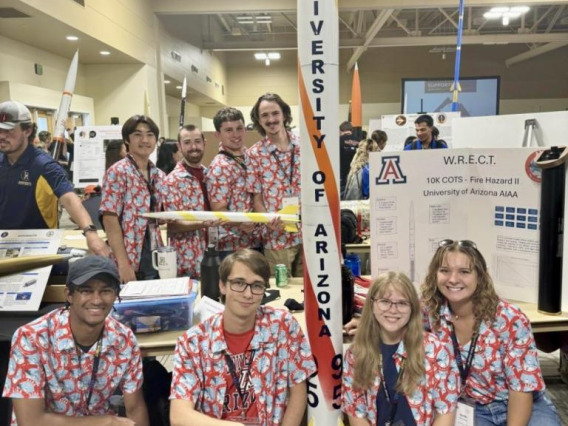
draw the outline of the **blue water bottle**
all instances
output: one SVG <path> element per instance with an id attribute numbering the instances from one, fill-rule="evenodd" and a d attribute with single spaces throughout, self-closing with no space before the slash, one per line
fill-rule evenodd
<path id="1" fill-rule="evenodd" d="M 348 267 L 349 267 L 354 277 L 355 276 L 360 276 L 361 274 L 361 261 L 358 255 L 353 253 L 348 253 L 344 261 L 344 264 Z"/>

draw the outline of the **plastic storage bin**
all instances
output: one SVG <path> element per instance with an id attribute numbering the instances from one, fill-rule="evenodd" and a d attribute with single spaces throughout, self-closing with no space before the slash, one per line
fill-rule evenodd
<path id="1" fill-rule="evenodd" d="M 180 296 L 156 299 L 140 299 L 123 301 L 114 305 L 116 310 L 113 314 L 119 321 L 130 328 L 136 333 L 142 333 L 179 330 L 186 330 L 192 326 L 193 316 L 193 306 L 197 294 L 193 292 L 186 296 Z"/>

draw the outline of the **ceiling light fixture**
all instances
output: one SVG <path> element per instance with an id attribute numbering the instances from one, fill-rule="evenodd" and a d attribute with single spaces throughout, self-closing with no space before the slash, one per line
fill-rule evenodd
<path id="1" fill-rule="evenodd" d="M 266 66 L 269 66 L 271 60 L 278 60 L 282 57 L 281 56 L 279 52 L 267 52 L 269 53 L 261 52 L 256 52 L 254 55 L 256 60 L 263 61 L 264 61 Z"/>
<path id="2" fill-rule="evenodd" d="M 169 80 L 164 80 L 164 84 L 169 84 L 172 82 Z"/>
<path id="3" fill-rule="evenodd" d="M 99 52 L 101 54 L 99 55 L 107 56 L 111 54 L 109 51 L 104 50 Z"/>
<path id="4" fill-rule="evenodd" d="M 529 6 L 516 6 L 514 7 L 495 7 L 491 9 L 483 15 L 485 19 L 502 19 L 502 24 L 505 26 L 509 24 L 511 19 L 516 19 L 530 10 Z"/>
<path id="5" fill-rule="evenodd" d="M 269 15 L 241 15 L 236 17 L 237 22 L 240 24 L 271 24 L 272 22 L 272 17 Z"/>
<path id="6" fill-rule="evenodd" d="M 65 38 L 69 41 L 77 41 L 79 38 L 76 36 L 70 35 Z"/>

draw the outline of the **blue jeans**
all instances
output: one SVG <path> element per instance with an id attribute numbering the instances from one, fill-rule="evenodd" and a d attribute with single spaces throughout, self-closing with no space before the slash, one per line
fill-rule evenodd
<path id="1" fill-rule="evenodd" d="M 528 426 L 560 426 L 561 424 L 555 407 L 545 391 L 538 391 L 533 393 L 533 403 L 532 412 Z M 476 426 L 506 426 L 507 422 L 507 405 L 508 401 L 495 401 L 485 405 L 476 404 L 475 409 L 475 418 Z"/>

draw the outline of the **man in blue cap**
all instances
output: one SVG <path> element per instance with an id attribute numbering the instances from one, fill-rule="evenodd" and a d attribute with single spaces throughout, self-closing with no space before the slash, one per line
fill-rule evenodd
<path id="1" fill-rule="evenodd" d="M 4 389 L 4 397 L 11 397 L 14 407 L 11 425 L 22 424 L 45 425 L 49 424 L 92 425 L 148 425 L 148 415 L 142 392 L 142 367 L 140 351 L 132 331 L 109 315 L 120 289 L 120 278 L 115 264 L 108 258 L 97 256 L 89 256 L 71 263 L 65 290 L 66 306 L 51 312 L 18 329 L 13 338 L 8 374 Z M 127 418 L 117 418 L 110 405 L 110 398 L 118 388 L 123 393 Z"/>

